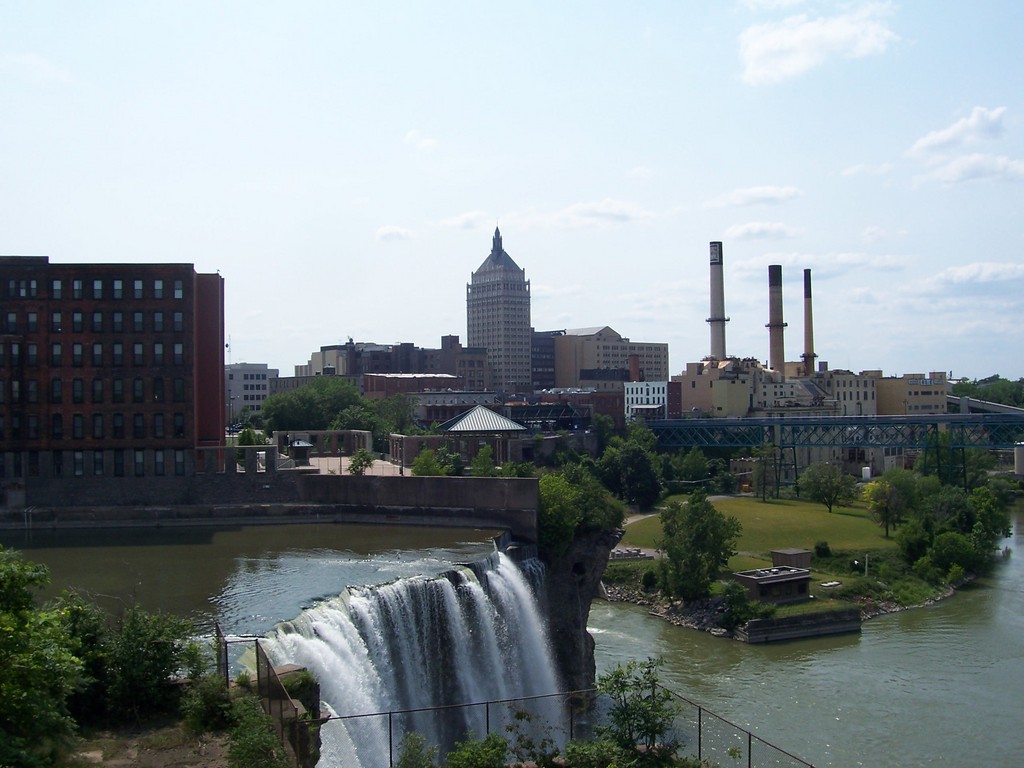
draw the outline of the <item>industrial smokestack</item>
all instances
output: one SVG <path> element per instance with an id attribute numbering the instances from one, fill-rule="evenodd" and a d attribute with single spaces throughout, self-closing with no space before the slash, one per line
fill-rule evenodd
<path id="1" fill-rule="evenodd" d="M 784 330 L 787 324 L 783 320 L 782 271 L 782 265 L 769 265 L 768 270 L 769 296 L 769 322 L 766 326 L 769 330 L 769 368 L 784 375 L 785 369 Z"/>
<path id="2" fill-rule="evenodd" d="M 813 332 L 812 298 L 811 285 L 811 271 L 808 267 L 804 272 L 804 351 L 802 356 L 804 372 L 804 376 L 809 377 L 814 374 L 814 360 L 816 356 L 814 351 Z"/>
<path id="3" fill-rule="evenodd" d="M 723 360 L 726 355 L 725 332 L 725 324 L 730 319 L 724 315 L 724 311 L 723 251 L 721 242 L 714 241 L 710 243 L 710 316 L 706 321 L 710 326 L 710 357 L 717 360 Z"/>

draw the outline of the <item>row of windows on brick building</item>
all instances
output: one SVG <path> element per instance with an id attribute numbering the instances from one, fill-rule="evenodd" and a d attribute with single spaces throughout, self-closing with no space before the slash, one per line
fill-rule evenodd
<path id="1" fill-rule="evenodd" d="M 15 379 L 10 381 L 0 380 L 0 404 L 7 402 L 15 404 L 24 402 L 31 403 L 40 403 L 40 391 L 38 381 L 34 379 L 24 381 Z M 127 395 L 127 380 L 123 378 L 93 378 L 90 390 L 92 403 L 104 403 L 108 382 L 111 402 L 125 402 Z M 165 378 L 155 377 L 149 380 L 149 393 L 152 401 L 157 403 L 166 401 Z M 132 402 L 141 403 L 146 401 L 146 379 L 139 377 L 130 380 L 130 392 Z M 49 402 L 55 404 L 64 402 L 65 394 L 65 381 L 59 378 L 54 378 L 50 380 Z M 171 383 L 171 396 L 173 402 L 185 402 L 187 392 L 185 378 L 172 378 Z M 70 379 L 71 403 L 85 403 L 85 379 Z"/>
<path id="2" fill-rule="evenodd" d="M 80 450 L 71 452 L 71 474 L 80 477 L 86 475 L 86 457 L 90 457 L 89 474 L 100 476 L 106 475 L 106 455 L 110 454 L 112 475 L 116 477 L 126 476 L 127 461 L 131 460 L 132 474 L 138 477 L 147 476 L 146 451 L 151 455 L 150 471 L 155 477 L 167 474 L 167 454 L 172 453 L 173 473 L 180 476 L 185 474 L 185 451 L 181 449 L 135 449 L 121 448 L 110 450 Z M 20 452 L 12 454 L 9 463 L 6 455 L 0 451 L 0 477 L 6 477 L 9 464 L 12 477 L 21 477 L 25 468 L 29 477 L 40 477 L 40 451 L 27 451 L 25 459 Z M 57 477 L 64 476 L 65 451 L 56 450 L 49 453 L 51 475 Z"/>
<path id="3" fill-rule="evenodd" d="M 51 333 L 62 333 L 69 328 L 71 332 L 83 333 L 87 330 L 93 333 L 113 332 L 120 333 L 129 330 L 133 332 L 146 332 L 146 313 L 142 311 L 133 311 L 128 318 L 131 322 L 126 324 L 126 313 L 119 311 L 109 312 L 109 318 L 103 311 L 95 311 L 88 313 L 81 311 L 71 311 L 69 319 L 63 311 L 50 312 L 49 327 Z M 10 334 L 18 334 L 24 321 L 25 332 L 34 333 L 39 331 L 39 317 L 37 312 L 29 311 L 24 313 L 24 319 L 17 311 L 7 311 L 4 315 L 4 332 Z M 149 313 L 149 330 L 158 333 L 167 331 L 167 313 L 158 310 Z M 180 332 L 184 330 L 184 312 L 176 311 L 170 314 L 171 321 L 170 330 Z M 65 322 L 70 319 L 70 326 Z"/>
<path id="4" fill-rule="evenodd" d="M 184 281 L 180 279 L 173 280 L 170 295 L 165 291 L 166 281 L 160 278 L 153 279 L 148 293 L 143 279 L 131 279 L 130 290 L 126 293 L 125 286 L 129 282 L 122 278 L 109 279 L 110 297 L 114 299 L 132 298 L 137 300 L 149 298 L 156 299 L 171 298 L 178 300 L 184 299 Z M 87 282 L 90 288 L 89 297 L 95 300 L 104 299 L 107 282 L 101 278 L 96 278 L 90 281 L 74 277 L 70 282 L 70 299 L 85 299 Z M 39 289 L 37 279 L 8 279 L 7 299 L 25 298 L 38 298 Z M 65 299 L 65 281 L 61 279 L 52 279 L 50 285 L 49 299 Z"/>
<path id="5" fill-rule="evenodd" d="M 72 366 L 81 367 L 88 361 L 94 367 L 125 365 L 127 360 L 124 342 L 115 342 L 109 345 L 109 357 L 105 353 L 105 345 L 99 341 L 88 346 L 89 355 L 86 356 L 86 345 L 78 342 L 67 345 L 55 342 L 50 345 L 48 363 L 50 367 L 60 367 L 68 360 Z M 148 357 L 145 342 L 132 342 L 130 352 L 130 363 L 136 366 L 173 364 L 182 366 L 185 362 L 184 344 L 178 341 L 169 346 L 163 342 L 152 342 Z M 36 366 L 41 364 L 38 344 L 14 342 L 5 345 L 0 342 L 0 367 L 16 367 L 21 365 Z M 65 356 L 65 348 L 69 347 L 70 357 Z"/>
<path id="6" fill-rule="evenodd" d="M 128 437 L 126 414 L 117 412 L 108 415 L 100 414 L 91 414 L 91 432 L 86 434 L 86 414 L 70 414 L 70 433 L 66 436 L 64 414 L 54 414 L 50 416 L 49 433 L 50 439 L 63 439 L 67 436 L 73 439 L 120 439 Z M 173 413 L 168 432 L 168 422 L 164 413 L 150 414 L 150 425 L 147 431 L 146 414 L 129 414 L 131 429 L 130 436 L 134 439 L 143 439 L 150 437 L 161 439 L 166 437 L 185 438 L 185 417 L 183 413 Z M 21 415 L 11 415 L 9 429 L 4 416 L 0 415 L 0 439 L 6 439 L 9 430 L 11 439 L 37 439 L 41 438 L 40 417 L 29 413 L 25 418 L 25 425 L 23 430 Z"/>

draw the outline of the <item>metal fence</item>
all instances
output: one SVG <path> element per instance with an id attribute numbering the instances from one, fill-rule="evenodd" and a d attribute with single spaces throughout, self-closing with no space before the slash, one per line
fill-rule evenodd
<path id="1" fill-rule="evenodd" d="M 443 755 L 459 741 L 498 733 L 508 740 L 513 750 L 517 744 L 545 742 L 560 749 L 570 740 L 591 738 L 605 721 L 612 701 L 594 690 L 587 690 L 526 698 L 483 702 L 463 705 L 337 717 L 332 717 L 322 734 L 346 765 L 359 765 L 363 768 L 393 768 L 401 755 L 403 738 L 412 731 L 421 735 Z M 812 764 L 773 745 L 745 729 L 670 691 L 679 708 L 671 730 L 666 736 L 680 744 L 676 754 L 731 768 L 813 768 Z"/>
<path id="2" fill-rule="evenodd" d="M 321 744 L 339 765 L 367 768 L 392 768 L 400 758 L 405 737 L 413 732 L 423 737 L 427 747 L 435 747 L 442 757 L 458 743 L 497 732 L 510 743 L 510 759 L 522 756 L 514 754 L 517 746 L 533 745 L 547 751 L 563 748 L 569 741 L 591 739 L 607 721 L 613 701 L 594 689 L 511 699 L 323 718 L 317 713 L 305 713 L 303 706 L 292 699 L 258 640 L 248 639 L 255 647 L 257 690 L 264 709 L 274 721 L 275 731 L 298 768 L 304 759 L 315 763 Z M 694 702 L 663 687 L 677 707 L 671 728 L 665 737 L 678 745 L 677 754 L 730 768 L 813 768 L 812 764 L 780 748 Z M 227 641 L 218 627 L 218 674 L 228 675 Z"/>

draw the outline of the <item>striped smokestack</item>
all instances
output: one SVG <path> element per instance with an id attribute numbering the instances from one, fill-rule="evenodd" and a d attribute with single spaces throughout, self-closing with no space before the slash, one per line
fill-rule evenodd
<path id="1" fill-rule="evenodd" d="M 804 272 L 804 351 L 802 356 L 804 372 L 804 376 L 809 377 L 814 374 L 814 360 L 816 356 L 814 351 L 813 332 L 812 298 L 811 285 L 811 271 L 808 267 Z"/>
<path id="2" fill-rule="evenodd" d="M 722 243 L 714 240 L 710 245 L 710 316 L 706 321 L 710 326 L 710 357 L 717 360 L 722 360 L 726 356 L 725 333 L 725 323 L 730 319 L 725 316 L 724 303 L 723 254 Z"/>
<path id="3" fill-rule="evenodd" d="M 769 265 L 768 270 L 769 296 L 769 322 L 766 326 L 769 330 L 769 368 L 784 375 L 785 369 L 784 330 L 787 324 L 783 320 L 782 271 L 782 265 Z"/>

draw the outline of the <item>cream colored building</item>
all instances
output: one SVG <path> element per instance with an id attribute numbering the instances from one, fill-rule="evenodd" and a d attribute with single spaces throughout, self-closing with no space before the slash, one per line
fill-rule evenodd
<path id="1" fill-rule="evenodd" d="M 488 388 L 503 392 L 532 392 L 531 346 L 532 338 L 530 281 L 525 278 L 525 270 L 520 268 L 503 248 L 500 232 L 496 227 L 492 242 L 492 250 L 477 270 L 472 273 L 470 284 L 466 286 L 467 309 L 467 346 L 486 349 L 489 377 Z"/>
<path id="2" fill-rule="evenodd" d="M 704 417 L 742 417 L 750 415 L 754 406 L 753 395 L 755 388 L 767 373 L 758 361 L 754 359 L 727 358 L 722 360 L 711 359 L 688 363 L 682 374 L 672 376 L 671 381 L 681 383 L 681 410 L 683 414 Z"/>
<path id="3" fill-rule="evenodd" d="M 555 353 L 555 387 L 562 388 L 590 387 L 598 391 L 622 391 L 624 382 L 637 380 L 654 381 L 667 381 L 669 377 L 669 352 L 667 343 L 634 342 L 622 336 L 608 326 L 565 330 L 564 335 L 554 337 Z"/>
<path id="4" fill-rule="evenodd" d="M 945 413 L 947 409 L 947 397 L 951 386 L 945 372 L 931 372 L 927 375 L 919 373 L 905 374 L 899 377 L 883 377 L 881 371 L 868 371 L 864 374 L 874 378 L 878 401 L 877 410 L 878 415 L 914 415 L 930 413 Z"/>
<path id="5" fill-rule="evenodd" d="M 640 418 L 649 419 L 663 419 L 667 417 L 668 394 L 668 381 L 641 381 L 624 383 L 624 414 L 627 422 Z"/>

